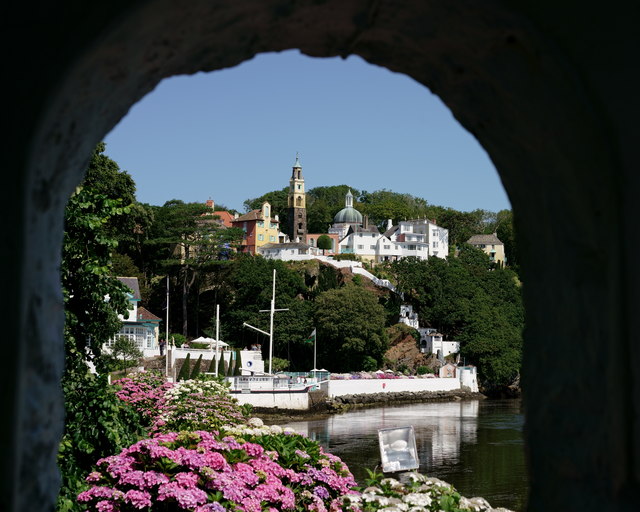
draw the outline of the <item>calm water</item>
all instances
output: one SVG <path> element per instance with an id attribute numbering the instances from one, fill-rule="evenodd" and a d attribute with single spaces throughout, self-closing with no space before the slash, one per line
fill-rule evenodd
<path id="1" fill-rule="evenodd" d="M 502 506 L 518 511 L 524 508 L 528 488 L 522 438 L 523 417 L 520 400 L 484 400 L 443 403 L 414 404 L 365 409 L 344 413 L 320 420 L 290 422 L 282 425 L 291 427 L 315 440 L 346 462 L 359 483 L 366 477 L 366 468 L 374 469 L 380 461 L 377 433 L 377 429 L 413 425 L 420 459 L 420 472 L 446 481 L 454 485 L 463 496 L 483 496 L 494 507 Z"/>

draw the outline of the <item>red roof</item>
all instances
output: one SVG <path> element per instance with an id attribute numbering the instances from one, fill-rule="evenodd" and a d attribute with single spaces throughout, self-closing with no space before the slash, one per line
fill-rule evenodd
<path id="1" fill-rule="evenodd" d="M 137 310 L 137 321 L 155 321 L 160 322 L 161 318 L 155 315 L 144 308 L 142 307 L 138 307 Z"/>
<path id="2" fill-rule="evenodd" d="M 220 220 L 224 226 L 229 228 L 232 227 L 232 223 L 234 219 L 233 215 L 227 211 L 215 211 L 214 214 L 220 218 Z"/>

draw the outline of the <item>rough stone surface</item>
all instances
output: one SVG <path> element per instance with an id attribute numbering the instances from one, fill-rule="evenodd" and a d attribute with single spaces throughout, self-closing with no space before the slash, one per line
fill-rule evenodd
<path id="1" fill-rule="evenodd" d="M 139 99 L 166 77 L 231 67 L 261 52 L 296 48 L 315 57 L 357 54 L 373 64 L 407 74 L 439 96 L 490 155 L 512 202 L 522 262 L 527 323 L 523 384 L 526 408 L 526 436 L 532 485 L 528 510 L 594 511 L 631 509 L 640 490 L 640 373 L 634 370 L 640 356 L 634 321 L 640 304 L 640 268 L 637 261 L 639 179 L 637 168 L 637 36 L 636 4 L 619 5 L 531 0 L 513 3 L 497 1 L 300 0 L 193 1 L 155 0 L 98 3 L 63 0 L 59 2 L 11 3 L 5 9 L 6 67 L 14 78 L 5 82 L 5 167 L 4 235 L 10 246 L 3 251 L 4 357 L 11 362 L 0 383 L 6 399 L 1 439 L 3 504 L 8 511 L 51 510 L 58 486 L 55 454 L 62 427 L 60 377 L 62 370 L 62 304 L 58 278 L 63 206 L 80 178 L 93 148 Z"/>

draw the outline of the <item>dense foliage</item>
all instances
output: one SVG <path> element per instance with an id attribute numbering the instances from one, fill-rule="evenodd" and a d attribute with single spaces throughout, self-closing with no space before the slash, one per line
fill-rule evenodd
<path id="1" fill-rule="evenodd" d="M 522 348 L 522 331 L 524 327 L 524 309 L 522 301 L 520 284 L 516 274 L 510 269 L 494 268 L 486 255 L 481 251 L 470 246 L 463 246 L 458 257 L 445 260 L 434 258 L 424 261 L 408 259 L 396 262 L 389 268 L 397 280 L 399 288 L 420 316 L 421 321 L 435 328 L 447 339 L 461 341 L 461 354 L 466 362 L 478 365 L 481 378 L 489 385 L 509 384 L 518 374 L 520 369 Z"/>
<path id="2" fill-rule="evenodd" d="M 89 470 L 96 459 L 117 451 L 137 439 L 139 419 L 134 410 L 123 406 L 107 385 L 106 374 L 108 360 L 101 355 L 101 348 L 120 328 L 119 314 L 127 315 L 126 287 L 110 275 L 111 254 L 117 245 L 114 235 L 114 226 L 126 224 L 115 219 L 129 214 L 129 207 L 119 199 L 111 198 L 92 187 L 89 181 L 80 186 L 69 200 L 65 213 L 65 230 L 62 260 L 61 277 L 65 307 L 65 370 L 62 381 L 66 409 L 65 429 L 59 452 L 58 461 L 62 477 L 62 484 L 58 504 L 60 511 L 75 508 L 73 497 L 84 484 L 81 477 Z M 100 165 L 109 165 L 109 160 L 103 158 L 98 147 L 92 158 L 93 173 L 97 173 Z M 92 364 L 98 371 L 98 375 L 91 375 L 88 364 Z"/>
<path id="3" fill-rule="evenodd" d="M 346 286 L 326 291 L 317 297 L 315 314 L 319 343 L 319 350 L 323 361 L 331 361 L 331 371 L 357 370 L 367 366 L 368 358 L 372 358 L 380 364 L 388 343 L 385 327 L 385 312 L 374 294 L 362 287 L 351 284 Z"/>

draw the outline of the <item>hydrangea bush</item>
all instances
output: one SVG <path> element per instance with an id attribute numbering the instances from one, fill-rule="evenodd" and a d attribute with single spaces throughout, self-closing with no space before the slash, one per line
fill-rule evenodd
<path id="1" fill-rule="evenodd" d="M 172 383 L 166 381 L 164 377 L 158 373 L 152 372 L 139 372 L 127 377 L 117 380 L 113 384 L 117 390 L 115 395 L 123 401 L 130 404 L 133 408 L 139 412 L 145 421 L 147 427 L 153 424 L 165 405 L 165 393 L 173 387 Z"/>
<path id="2" fill-rule="evenodd" d="M 119 454 L 101 459 L 86 481 L 92 486 L 78 496 L 78 501 L 88 509 L 102 512 L 143 510 L 164 511 L 222 512 L 226 511 L 273 512 L 283 510 L 333 512 L 344 510 L 354 512 L 429 512 L 494 511 L 483 498 L 464 499 L 450 484 L 414 473 L 405 484 L 372 472 L 365 490 L 359 490 L 347 466 L 337 457 L 324 451 L 318 443 L 290 429 L 266 425 L 258 418 L 246 419 L 225 386 L 215 381 L 194 380 L 169 385 L 161 376 L 148 373 L 117 380 L 118 396 L 135 407 L 147 420 L 154 437 L 137 442 Z"/>
<path id="3" fill-rule="evenodd" d="M 345 465 L 336 457 L 321 453 L 316 463 L 305 453 L 299 454 L 295 464 L 281 462 L 279 453 L 264 448 L 258 444 L 228 436 L 219 439 L 216 432 L 197 431 L 163 434 L 138 442 L 117 455 L 98 460 L 98 470 L 90 474 L 87 479 L 94 486 L 79 495 L 78 500 L 90 508 L 103 512 L 145 510 L 187 510 L 197 512 L 245 511 L 250 512 L 289 510 L 340 510 L 344 494 L 354 491 L 355 481 Z"/>
<path id="4" fill-rule="evenodd" d="M 236 399 L 232 398 L 225 386 L 215 381 L 193 380 L 179 382 L 165 392 L 160 413 L 155 421 L 153 430 L 161 432 L 206 430 L 207 431 L 219 430 L 223 425 L 232 426 L 243 425 L 247 421 L 238 405 Z"/>

